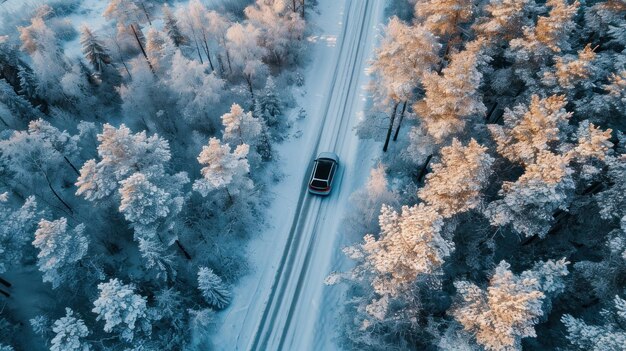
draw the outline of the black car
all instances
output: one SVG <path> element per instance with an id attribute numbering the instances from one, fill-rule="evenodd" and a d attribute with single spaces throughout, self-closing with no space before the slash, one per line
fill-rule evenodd
<path id="1" fill-rule="evenodd" d="M 335 153 L 329 152 L 321 152 L 315 160 L 309 183 L 308 190 L 310 193 L 318 195 L 327 195 L 330 193 L 334 176 L 338 167 L 338 157 Z"/>

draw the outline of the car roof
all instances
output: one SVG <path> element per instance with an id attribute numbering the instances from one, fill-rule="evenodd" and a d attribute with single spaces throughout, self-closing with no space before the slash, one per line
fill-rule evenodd
<path id="1" fill-rule="evenodd" d="M 338 155 L 333 152 L 321 152 L 320 154 L 319 152 L 317 159 L 319 159 L 324 158 L 333 160 L 338 163 L 339 159 Z"/>

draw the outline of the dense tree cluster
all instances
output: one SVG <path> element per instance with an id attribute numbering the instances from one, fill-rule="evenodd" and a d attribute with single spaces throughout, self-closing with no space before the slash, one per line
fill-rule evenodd
<path id="1" fill-rule="evenodd" d="M 365 239 L 343 250 L 357 265 L 348 272 L 333 274 L 326 283 L 347 282 L 349 286 L 342 340 L 348 348 L 367 350 L 405 349 L 480 350 L 561 349 L 600 350 L 625 350 L 624 327 L 626 252 L 624 111 L 624 62 L 626 7 L 622 1 L 514 0 L 465 1 L 457 0 L 407 0 L 415 8 L 412 17 L 405 14 L 406 5 L 389 5 L 404 18 L 391 17 L 372 65 L 373 112 L 358 125 L 359 136 L 384 141 L 382 158 L 375 171 L 377 188 L 369 183 L 353 196 L 379 212 L 378 223 L 350 226 L 353 233 Z M 358 206 L 348 218 L 351 224 L 358 215 L 369 222 L 374 215 Z M 383 124 L 380 115 L 392 111 Z"/>
<path id="2" fill-rule="evenodd" d="M 100 2 L 62 1 L 16 4 L 19 11 L 0 11 L 0 262 L 0 350 L 202 350 L 210 347 L 205 336 L 215 327 L 214 314 L 228 306 L 232 297 L 229 289 L 246 271 L 245 241 L 260 230 L 260 202 L 268 200 L 257 190 L 265 186 L 267 165 L 273 158 L 272 143 L 283 139 L 288 124 L 283 110 L 294 103 L 287 86 L 296 81 L 306 44 L 305 1 L 257 0 L 226 7 L 207 1 L 108 0 Z M 102 20 L 84 18 L 80 29 L 72 26 L 78 17 L 95 9 L 101 9 Z"/>

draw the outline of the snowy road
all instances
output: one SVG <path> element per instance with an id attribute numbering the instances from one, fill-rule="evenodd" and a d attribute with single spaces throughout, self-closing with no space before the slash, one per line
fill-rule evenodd
<path id="1" fill-rule="evenodd" d="M 367 99 L 366 87 L 369 77 L 365 73 L 376 42 L 376 30 L 383 18 L 384 0 L 349 0 L 345 1 L 321 0 L 319 7 L 321 12 L 317 25 L 322 33 L 313 40 L 327 43 L 314 49 L 312 67 L 306 73 L 306 96 L 299 104 L 306 107 L 310 118 L 300 126 L 304 132 L 302 139 L 287 144 L 281 152 L 289 178 L 274 189 L 278 197 L 270 210 L 280 212 L 274 214 L 274 237 L 252 243 L 250 247 L 257 247 L 256 264 L 262 267 L 255 276 L 242 283 L 245 288 L 235 292 L 235 296 L 241 295 L 230 308 L 217 335 L 216 348 L 220 350 L 328 350 L 337 348 L 332 342 L 335 313 L 341 309 L 339 298 L 322 283 L 336 261 L 342 245 L 340 223 L 349 204 L 349 195 L 364 183 L 376 155 L 370 144 L 360 142 L 353 129 L 362 113 Z M 340 156 L 340 168 L 335 180 L 333 193 L 327 199 L 307 194 L 306 188 L 313 156 L 322 151 L 334 151 Z"/>

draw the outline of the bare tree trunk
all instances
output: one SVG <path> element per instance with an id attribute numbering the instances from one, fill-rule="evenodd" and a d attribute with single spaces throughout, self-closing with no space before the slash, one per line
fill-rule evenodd
<path id="1" fill-rule="evenodd" d="M 0 277 L 0 283 L 7 287 L 8 288 L 9 288 L 13 285 L 11 283 L 4 279 Z"/>
<path id="2" fill-rule="evenodd" d="M 152 25 L 151 20 L 149 16 L 149 14 L 146 8 L 145 9 L 145 5 L 143 1 L 141 2 L 141 6 L 143 10 L 150 25 L 150 26 Z"/>
<path id="3" fill-rule="evenodd" d="M 47 182 L 47 184 L 50 189 L 58 200 L 69 210 L 71 214 L 73 214 L 73 210 L 72 209 L 60 196 L 53 187 L 49 178 L 46 172 L 42 170 L 41 170 Z"/>
<path id="4" fill-rule="evenodd" d="M 79 171 L 66 156 L 63 156 L 65 161 L 66 161 L 66 162 L 73 170 L 77 175 L 80 175 L 80 173 Z"/>
<path id="5" fill-rule="evenodd" d="M 254 101 L 254 94 L 251 80 L 251 76 L 246 74 L 244 74 L 244 77 L 248 85 L 250 93 L 251 93 L 252 100 Z"/>
<path id="6" fill-rule="evenodd" d="M 226 56 L 229 69 L 230 74 L 232 74 L 233 73 L 231 64 L 230 55 L 228 49 L 224 50 L 226 51 Z"/>
<path id="7" fill-rule="evenodd" d="M 0 294 L 4 295 L 6 298 L 10 298 L 10 294 L 8 292 L 4 292 L 6 291 L 0 289 Z"/>
<path id="8" fill-rule="evenodd" d="M 207 56 L 212 72 L 214 72 L 215 71 L 214 66 L 211 59 L 210 55 L 210 51 L 208 45 L 206 37 L 206 32 L 205 34 L 203 30 L 203 40 L 205 52 Z"/>
<path id="9" fill-rule="evenodd" d="M 139 38 L 136 30 L 133 23 L 130 26 L 132 30 L 136 40 L 140 48 L 142 53 L 150 68 L 153 73 L 155 73 L 155 71 L 152 65 L 149 60 L 146 52 Z"/>
<path id="10" fill-rule="evenodd" d="M 403 106 L 400 117 L 399 122 L 394 135 L 393 140 L 393 141 L 397 141 L 398 135 L 399 135 L 399 131 L 401 127 L 403 119 L 403 118 L 405 114 L 407 103 L 406 99 L 403 104 Z"/>
<path id="11" fill-rule="evenodd" d="M 301 16 L 304 20 L 305 16 L 305 0 L 301 0 Z"/>
<path id="12" fill-rule="evenodd" d="M 175 242 L 179 248 L 183 253 L 185 257 L 189 260 L 193 259 L 192 258 L 189 254 L 188 252 L 180 242 L 178 239 L 174 241 Z"/>
<path id="13" fill-rule="evenodd" d="M 396 102 L 394 105 L 393 111 L 390 118 L 390 121 L 385 141 L 383 148 L 383 152 L 387 152 L 388 145 L 390 140 L 396 113 L 399 102 Z"/>
<path id="14" fill-rule="evenodd" d="M 431 153 L 427 158 L 420 170 L 420 171 L 417 178 L 418 182 L 421 182 L 425 176 L 427 172 L 427 167 L 433 156 Z"/>
<path id="15" fill-rule="evenodd" d="M 292 4 L 293 10 L 292 8 L 293 12 L 297 12 L 296 4 L 296 0 L 292 0 Z"/>

